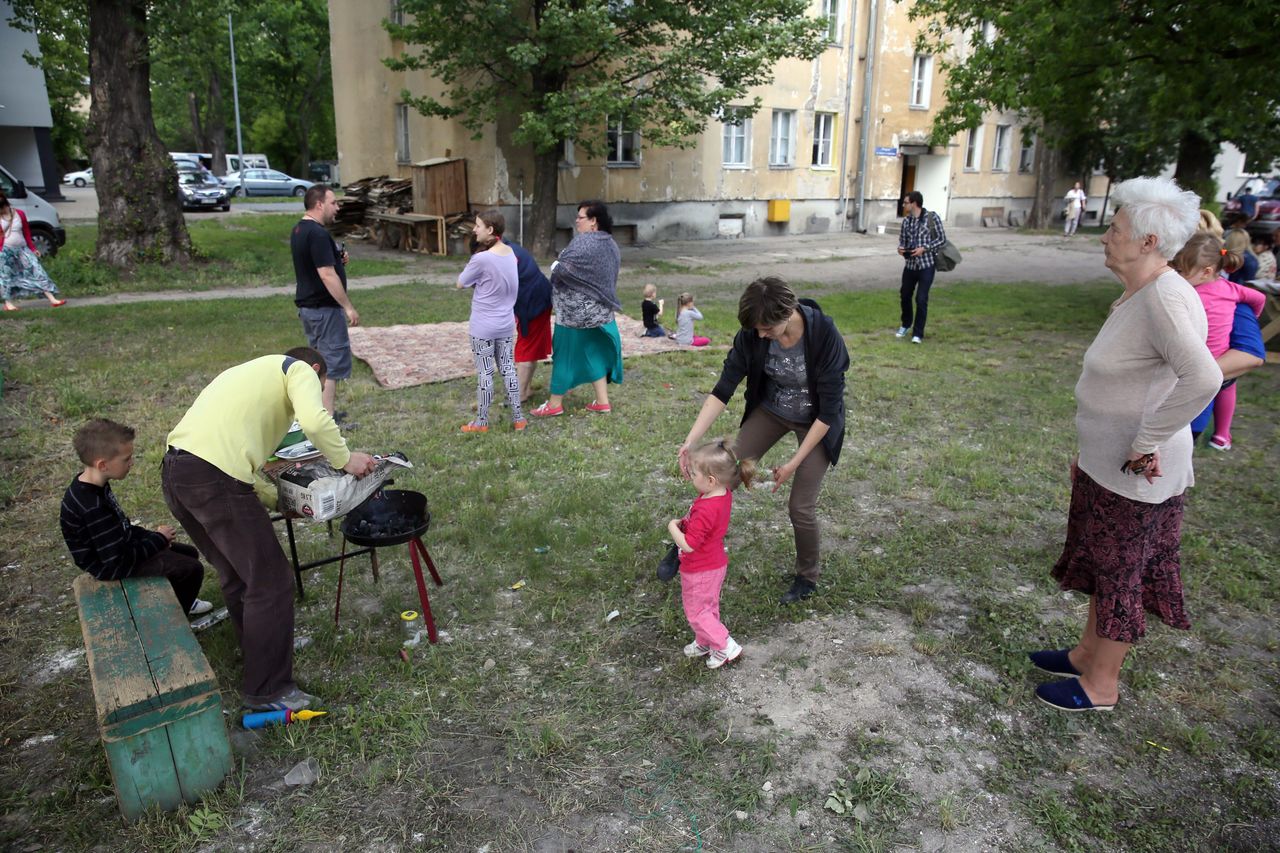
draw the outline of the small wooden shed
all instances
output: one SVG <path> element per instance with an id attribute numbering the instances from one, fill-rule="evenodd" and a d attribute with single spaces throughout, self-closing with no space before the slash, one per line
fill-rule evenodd
<path id="1" fill-rule="evenodd" d="M 414 213 L 445 217 L 470 211 L 466 172 L 466 162 L 464 158 L 441 157 L 418 162 L 411 167 L 413 190 Z"/>

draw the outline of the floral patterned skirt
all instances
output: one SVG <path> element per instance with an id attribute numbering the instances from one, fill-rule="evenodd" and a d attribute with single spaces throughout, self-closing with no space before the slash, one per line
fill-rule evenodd
<path id="1" fill-rule="evenodd" d="M 58 294 L 57 288 L 43 268 L 37 255 L 26 246 L 16 247 L 7 247 L 0 251 L 0 296 L 5 300 L 42 295 L 45 293 Z"/>
<path id="2" fill-rule="evenodd" d="M 1146 611 L 1172 627 L 1182 629 L 1191 628 L 1184 610 L 1183 586 L 1180 575 L 1180 530 L 1185 496 L 1175 496 L 1157 505 L 1127 499 L 1102 487 L 1078 468 L 1073 484 L 1065 546 L 1051 573 L 1063 589 L 1083 592 L 1094 597 L 1098 636 L 1120 642 L 1135 643 L 1146 634 Z"/>

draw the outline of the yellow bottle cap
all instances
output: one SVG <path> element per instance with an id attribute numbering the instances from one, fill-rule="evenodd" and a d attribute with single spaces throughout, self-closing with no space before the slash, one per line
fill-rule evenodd
<path id="1" fill-rule="evenodd" d="M 400 617 L 402 620 L 407 622 L 416 620 L 419 615 L 416 611 L 406 610 L 401 613 Z"/>

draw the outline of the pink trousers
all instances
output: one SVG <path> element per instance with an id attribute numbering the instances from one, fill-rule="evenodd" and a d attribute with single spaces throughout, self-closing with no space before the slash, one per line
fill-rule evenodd
<path id="1" fill-rule="evenodd" d="M 726 646 L 730 634 L 720 620 L 720 593 L 727 571 L 726 566 L 718 570 L 695 572 L 680 572 L 682 599 L 685 614 L 698 644 L 712 649 L 723 650 Z"/>

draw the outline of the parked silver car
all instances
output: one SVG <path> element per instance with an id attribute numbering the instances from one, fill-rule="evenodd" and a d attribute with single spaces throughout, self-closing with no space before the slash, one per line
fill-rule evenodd
<path id="1" fill-rule="evenodd" d="M 303 196 L 308 188 L 314 186 L 312 182 L 291 177 L 279 171 L 268 169 L 248 169 L 243 171 L 243 190 L 245 195 L 270 196 Z M 242 192 L 241 173 L 233 172 L 223 177 L 223 182 L 229 189 L 233 196 L 240 196 Z"/>

